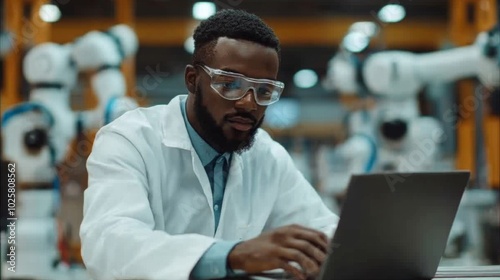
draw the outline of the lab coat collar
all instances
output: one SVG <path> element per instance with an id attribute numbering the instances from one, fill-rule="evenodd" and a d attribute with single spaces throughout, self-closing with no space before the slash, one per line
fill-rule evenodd
<path id="1" fill-rule="evenodd" d="M 185 150 L 192 150 L 192 145 L 185 125 L 180 106 L 181 102 L 184 102 L 188 95 L 180 95 L 173 98 L 166 106 L 165 113 L 160 121 L 162 122 L 162 143 L 168 147 L 184 149 Z"/>
<path id="2" fill-rule="evenodd" d="M 181 110 L 181 105 L 187 100 L 187 95 L 178 95 L 171 100 L 167 105 L 165 113 L 160 121 L 162 122 L 162 142 L 165 146 L 187 150 L 194 151 L 194 148 L 191 142 Z M 230 172 L 231 172 L 233 168 L 237 166 L 241 169 L 243 169 L 243 163 L 241 159 L 241 155 L 236 153 L 232 153 L 232 156 Z"/>

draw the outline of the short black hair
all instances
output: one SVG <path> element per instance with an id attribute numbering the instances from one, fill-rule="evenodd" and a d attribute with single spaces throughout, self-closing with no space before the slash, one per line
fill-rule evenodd
<path id="1" fill-rule="evenodd" d="M 279 40 L 272 29 L 260 18 L 255 15 L 242 10 L 230 9 L 225 9 L 218 12 L 202 22 L 196 29 L 193 36 L 195 43 L 195 48 L 193 56 L 193 64 L 201 63 L 205 63 L 211 59 L 213 55 L 213 50 L 219 37 L 227 37 L 233 39 L 242 39 L 257 43 L 261 45 L 275 49 L 280 59 L 280 45 Z"/>

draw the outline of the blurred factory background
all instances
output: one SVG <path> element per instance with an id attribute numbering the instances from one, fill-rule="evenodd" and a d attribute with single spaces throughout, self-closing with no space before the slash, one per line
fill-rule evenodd
<path id="1" fill-rule="evenodd" d="M 127 110 L 137 107 L 168 103 L 174 96 L 187 93 L 184 83 L 184 67 L 190 62 L 193 45 L 191 35 L 198 23 L 220 9 L 243 9 L 261 16 L 275 31 L 282 45 L 282 57 L 278 79 L 286 84 L 280 101 L 268 108 L 264 128 L 290 151 L 297 165 L 335 212 L 341 211 L 343 197 L 350 174 L 394 170 L 412 172 L 463 169 L 471 170 L 473 175 L 450 236 L 443 263 L 449 265 L 477 265 L 500 264 L 500 91 L 500 34 L 498 22 L 500 5 L 497 0 L 430 0 L 408 1 L 366 0 L 218 0 L 205 2 L 162 0 L 2 0 L 0 4 L 0 80 L 2 127 L 2 162 L 17 163 L 16 209 L 20 224 L 17 229 L 20 246 L 18 256 L 20 273 L 9 277 L 30 277 L 34 279 L 57 279 L 49 275 L 56 273 L 60 279 L 70 279 L 67 273 L 82 267 L 78 231 L 82 216 L 83 193 L 87 180 L 85 161 L 91 149 L 93 138 L 98 129 Z M 2 204 L 5 200 L 6 174 L 2 164 Z M 73 272 L 73 279 L 86 276 Z M 91 31 L 107 31 L 106 36 Z M 8 273 L 4 265 L 1 278 Z M 23 251 L 26 257 L 22 268 Z"/>

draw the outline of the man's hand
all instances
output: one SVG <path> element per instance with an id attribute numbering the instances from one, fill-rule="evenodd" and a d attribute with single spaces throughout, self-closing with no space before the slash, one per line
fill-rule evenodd
<path id="1" fill-rule="evenodd" d="M 324 233 L 297 225 L 293 225 L 276 229 L 265 233 L 255 238 L 239 244 L 229 253 L 228 258 L 229 266 L 234 270 L 236 269 L 243 270 L 248 273 L 256 273 L 274 269 L 281 268 L 290 273 L 299 279 L 305 279 L 319 274 L 321 265 L 325 259 L 327 250 L 328 239 Z M 301 270 L 289 264 L 289 262 L 295 262 L 301 266 Z"/>

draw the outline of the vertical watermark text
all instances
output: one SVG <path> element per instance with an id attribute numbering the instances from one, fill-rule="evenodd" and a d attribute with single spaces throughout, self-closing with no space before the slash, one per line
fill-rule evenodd
<path id="1" fill-rule="evenodd" d="M 12 272 L 15 272 L 16 268 L 16 224 L 17 220 L 16 213 L 16 163 L 9 163 L 7 166 L 7 180 L 8 184 L 7 207 L 7 245 L 7 256 L 6 260 L 8 265 L 7 269 Z"/>

